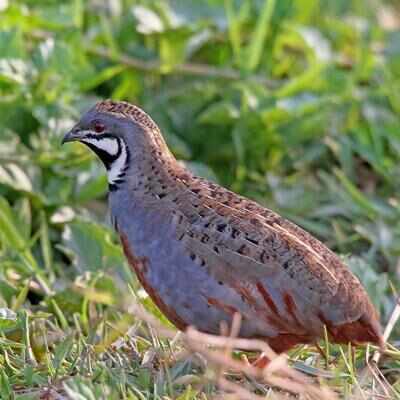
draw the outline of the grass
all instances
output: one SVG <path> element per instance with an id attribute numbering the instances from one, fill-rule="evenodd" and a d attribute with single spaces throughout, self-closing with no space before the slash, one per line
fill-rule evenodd
<path id="1" fill-rule="evenodd" d="M 273 209 L 307 229 L 338 253 L 363 283 L 386 325 L 399 295 L 400 256 L 400 24 L 398 3 L 387 1 L 232 1 L 93 1 L 0 1 L 0 399 L 132 399 L 281 398 L 296 395 L 301 398 L 395 399 L 400 397 L 400 326 L 393 326 L 388 346 L 377 367 L 365 365 L 376 349 L 370 346 L 351 348 L 321 341 L 319 347 L 303 346 L 275 359 L 263 372 L 246 365 L 244 359 L 252 353 L 234 350 L 238 347 L 270 351 L 262 342 L 238 342 L 235 337 L 238 321 L 225 329 L 232 339 L 207 337 L 193 330 L 178 334 L 153 305 L 126 264 L 116 237 L 107 221 L 105 173 L 90 152 L 78 145 L 60 147 L 61 137 L 85 109 L 102 98 L 124 99 L 142 106 L 161 127 L 173 152 L 197 173 L 217 181 Z"/>

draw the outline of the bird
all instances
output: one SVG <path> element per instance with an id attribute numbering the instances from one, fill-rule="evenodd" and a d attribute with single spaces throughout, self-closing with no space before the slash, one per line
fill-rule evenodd
<path id="1" fill-rule="evenodd" d="M 89 109 L 63 138 L 62 143 L 77 141 L 89 147 L 104 164 L 107 174 L 109 193 L 108 199 L 112 223 L 120 239 L 126 259 L 135 272 L 139 282 L 163 314 L 181 331 L 193 326 L 201 332 L 219 335 L 221 323 L 230 324 L 237 313 L 241 316 L 239 337 L 263 339 L 276 353 L 286 352 L 298 344 L 314 344 L 328 332 L 331 342 L 356 345 L 369 342 L 383 347 L 383 340 L 378 314 L 358 278 L 351 272 L 340 258 L 320 241 L 300 227 L 260 204 L 196 175 L 175 158 L 169 149 L 157 124 L 141 108 L 124 101 L 102 100 Z"/>

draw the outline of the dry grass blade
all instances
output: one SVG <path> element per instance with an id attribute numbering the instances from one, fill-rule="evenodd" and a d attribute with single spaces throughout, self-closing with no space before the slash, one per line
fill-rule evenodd
<path id="1" fill-rule="evenodd" d="M 242 76 L 239 71 L 229 68 L 221 68 L 203 64 L 193 63 L 183 63 L 175 66 L 174 72 L 179 74 L 186 75 L 229 80 L 239 80 Z M 93 55 L 99 56 L 136 69 L 152 72 L 159 72 L 161 69 L 161 65 L 158 60 L 146 61 L 124 54 L 118 54 L 104 47 L 96 46 L 87 46 L 87 52 Z M 261 85 L 271 88 L 277 87 L 279 83 L 270 80 L 261 75 L 253 75 L 248 78 L 254 81 Z"/>
<path id="2" fill-rule="evenodd" d="M 398 396 L 391 386 L 386 380 L 378 368 L 378 364 L 382 355 L 384 353 L 384 349 L 378 349 L 373 355 L 370 362 L 367 362 L 367 366 L 362 370 L 359 378 L 360 386 L 356 388 L 354 395 L 358 398 L 366 394 L 362 391 L 362 387 L 367 387 L 370 383 L 373 388 L 373 397 L 386 398 L 394 398 L 391 396 Z M 388 322 L 385 327 L 383 335 L 383 340 L 385 344 L 388 340 L 396 324 L 400 317 L 400 295 L 397 300 Z"/>
<path id="3" fill-rule="evenodd" d="M 307 395 L 309 398 L 321 400 L 333 400 L 338 398 L 330 389 L 315 384 L 312 379 L 288 365 L 287 355 L 277 355 L 263 340 L 237 338 L 240 326 L 240 317 L 236 316 L 229 331 L 227 327 L 223 328 L 223 333 L 230 336 L 222 336 L 212 335 L 200 332 L 191 326 L 180 337 L 188 349 L 201 355 L 207 362 L 207 367 L 215 367 L 214 379 L 220 388 L 231 393 L 233 398 L 254 400 L 261 397 L 244 387 L 227 379 L 227 371 L 239 373 L 259 380 L 293 394 Z M 176 332 L 163 326 L 156 318 L 151 315 L 140 304 L 134 303 L 129 306 L 129 311 L 147 323 L 161 336 L 176 340 Z M 232 349 L 240 349 L 264 353 L 271 361 L 265 368 L 261 369 L 232 358 Z"/>
<path id="4" fill-rule="evenodd" d="M 395 306 L 392 312 L 388 322 L 385 327 L 384 334 L 383 332 L 383 337 L 384 343 L 386 343 L 388 339 L 396 324 L 400 317 L 400 295 L 397 299 Z M 374 355 L 372 359 L 373 362 L 378 363 L 382 353 L 381 351 L 377 351 Z"/>
<path id="5" fill-rule="evenodd" d="M 243 386 L 230 381 L 224 378 L 218 379 L 218 384 L 220 388 L 229 393 L 228 395 L 226 394 L 219 396 L 215 396 L 214 399 L 223 400 L 221 399 L 228 400 L 226 399 L 233 400 L 260 400 L 260 397 L 257 395 L 252 393 L 243 387 Z M 275 397 L 275 399 L 282 399 L 285 397 L 280 395 Z"/>

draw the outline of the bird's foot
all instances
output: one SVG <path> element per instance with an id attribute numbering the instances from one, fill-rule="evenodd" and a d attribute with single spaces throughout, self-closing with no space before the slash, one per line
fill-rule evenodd
<path id="1" fill-rule="evenodd" d="M 265 368 L 270 362 L 270 359 L 264 354 L 266 353 L 261 353 L 258 357 L 250 361 L 247 356 L 248 355 L 244 354 L 241 356 L 242 360 L 247 365 L 245 366 L 250 366 L 255 367 L 261 369 Z"/>

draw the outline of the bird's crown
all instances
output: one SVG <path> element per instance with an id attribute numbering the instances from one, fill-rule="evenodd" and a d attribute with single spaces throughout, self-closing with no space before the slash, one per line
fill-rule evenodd
<path id="1" fill-rule="evenodd" d="M 159 131 L 158 127 L 148 114 L 146 114 L 143 110 L 136 106 L 127 102 L 122 101 L 104 100 L 105 101 L 98 102 L 95 106 L 95 110 L 101 112 L 107 113 L 130 119 L 142 126 L 150 129 L 153 131 Z"/>

